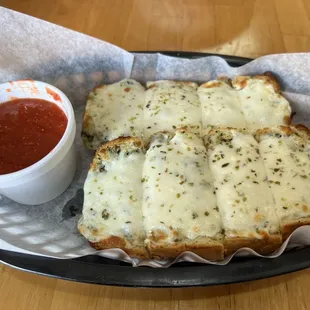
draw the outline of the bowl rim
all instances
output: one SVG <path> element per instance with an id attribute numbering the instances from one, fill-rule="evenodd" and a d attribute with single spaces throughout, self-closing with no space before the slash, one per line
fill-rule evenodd
<path id="1" fill-rule="evenodd" d="M 70 101 L 66 95 L 59 89 L 52 85 L 42 81 L 27 79 L 18 80 L 6 82 L 0 84 L 0 90 L 12 87 L 12 83 L 31 83 L 36 86 L 47 87 L 58 94 L 61 98 L 61 105 L 58 105 L 66 115 L 68 121 L 66 129 L 63 135 L 57 144 L 48 154 L 38 161 L 31 165 L 27 167 L 17 171 L 5 174 L 0 174 L 0 181 L 2 182 L 7 180 L 8 181 L 12 179 L 21 178 L 26 176 L 44 167 L 48 163 L 65 147 L 67 142 L 70 137 L 73 129 L 75 131 L 75 119 L 74 112 L 72 105 Z M 20 99 L 28 98 L 30 97 L 25 95 L 17 98 Z M 50 101 L 46 99 L 42 97 L 42 100 Z M 9 102 L 10 100 L 0 103 Z M 39 95 L 36 99 L 40 99 Z M 74 137 L 75 133 L 74 131 Z"/>

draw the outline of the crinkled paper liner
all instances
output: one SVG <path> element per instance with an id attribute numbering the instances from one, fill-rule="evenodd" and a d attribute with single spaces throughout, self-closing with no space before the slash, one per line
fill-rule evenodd
<path id="1" fill-rule="evenodd" d="M 80 234 L 77 229 L 77 222 L 81 215 L 83 200 L 83 186 L 89 166 L 94 153 L 84 148 L 80 138 L 82 116 L 87 96 L 92 88 L 100 84 L 112 83 L 130 77 L 144 83 L 152 80 L 169 79 L 195 81 L 201 83 L 222 75 L 228 76 L 261 74 L 267 71 L 273 72 L 279 80 L 285 95 L 291 103 L 292 108 L 296 115 L 293 122 L 310 126 L 310 54 L 285 54 L 264 56 L 238 68 L 231 68 L 223 59 L 213 56 L 193 60 L 169 57 L 157 54 L 132 54 L 110 44 L 64 28 L 0 7 L 0 47 L 0 83 L 20 79 L 30 78 L 40 80 L 54 85 L 66 93 L 73 105 L 77 122 L 77 130 L 76 141 L 78 161 L 78 168 L 73 182 L 64 194 L 50 202 L 39 206 L 23 206 L 0 195 L 0 249 L 64 259 L 94 254 L 131 263 L 135 266 L 168 267 L 177 262 L 192 262 L 222 265 L 228 264 L 234 255 L 242 256 L 246 255 L 264 257 L 249 249 L 241 249 L 221 262 L 213 262 L 203 259 L 191 252 L 185 252 L 173 261 L 140 260 L 131 258 L 120 249 L 113 249 L 96 252 Z M 310 245 L 310 226 L 305 226 L 296 230 L 277 251 L 265 258 L 274 258 L 282 254 L 286 248 Z"/>

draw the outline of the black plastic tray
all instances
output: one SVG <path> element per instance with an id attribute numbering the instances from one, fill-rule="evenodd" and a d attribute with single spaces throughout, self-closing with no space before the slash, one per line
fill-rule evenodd
<path id="1" fill-rule="evenodd" d="M 235 258 L 226 266 L 207 265 L 191 263 L 178 263 L 169 268 L 160 269 L 145 267 L 133 267 L 129 264 L 96 256 L 87 256 L 82 258 L 65 260 L 49 258 L 0 250 L 0 261 L 5 264 L 18 269 L 42 275 L 74 281 L 117 286 L 148 287 L 175 287 L 206 286 L 233 283 L 260 279 L 292 272 L 310 267 L 310 247 L 289 250 L 276 259 L 256 258 Z M 166 55 L 185 58 L 197 58 L 214 54 L 186 52 L 158 52 Z M 219 55 L 215 55 L 222 57 L 232 66 L 237 67 L 248 63 L 252 59 L 231 56 Z M 154 52 L 142 52 L 145 53 L 158 53 Z"/>

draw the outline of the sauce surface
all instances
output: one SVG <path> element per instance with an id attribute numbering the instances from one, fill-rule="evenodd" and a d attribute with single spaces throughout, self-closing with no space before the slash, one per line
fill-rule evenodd
<path id="1" fill-rule="evenodd" d="M 29 98 L 16 99 L 0 104 L 0 174 L 5 174 L 14 172 L 25 168 L 37 162 L 51 152 L 61 139 L 66 129 L 68 120 L 65 114 L 60 107 L 53 103 L 45 100 Z"/>

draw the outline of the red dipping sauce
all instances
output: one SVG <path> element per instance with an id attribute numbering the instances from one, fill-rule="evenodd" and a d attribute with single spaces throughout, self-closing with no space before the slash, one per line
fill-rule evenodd
<path id="1" fill-rule="evenodd" d="M 66 116 L 62 109 L 52 102 L 39 99 L 27 98 L 25 99 L 15 99 L 11 101 L 0 104 L 0 174 L 5 174 L 14 172 L 25 168 L 37 162 L 51 152 L 61 139 L 66 129 L 68 121 Z"/>

